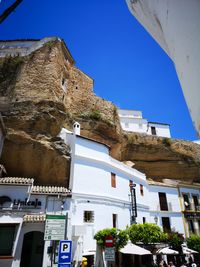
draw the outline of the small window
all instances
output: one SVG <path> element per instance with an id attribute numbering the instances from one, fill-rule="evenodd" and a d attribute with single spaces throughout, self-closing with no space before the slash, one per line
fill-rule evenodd
<path id="1" fill-rule="evenodd" d="M 125 128 L 129 128 L 129 123 L 126 122 L 125 124 Z"/>
<path id="2" fill-rule="evenodd" d="M 116 188 L 116 174 L 112 173 L 111 174 L 111 186 L 114 188 Z"/>
<path id="3" fill-rule="evenodd" d="M 94 221 L 94 211 L 84 211 L 84 222 L 89 223 L 93 223 Z"/>
<path id="4" fill-rule="evenodd" d="M 12 256 L 13 247 L 14 243 L 15 234 L 17 226 L 17 224 L 0 224 L 0 257 L 3 256 Z"/>
<path id="5" fill-rule="evenodd" d="M 156 129 L 153 125 L 151 128 L 151 131 L 152 135 L 156 135 Z"/>
<path id="6" fill-rule="evenodd" d="M 140 184 L 140 192 L 141 196 L 144 196 L 144 189 L 143 185 Z"/>
<path id="7" fill-rule="evenodd" d="M 112 214 L 113 224 L 113 228 L 117 228 L 117 214 Z"/>
<path id="8" fill-rule="evenodd" d="M 143 128 L 141 123 L 140 125 L 139 123 L 139 129 L 142 129 Z"/>

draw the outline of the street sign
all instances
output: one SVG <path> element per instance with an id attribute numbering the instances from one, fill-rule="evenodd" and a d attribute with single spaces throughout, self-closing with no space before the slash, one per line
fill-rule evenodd
<path id="1" fill-rule="evenodd" d="M 105 260 L 108 261 L 115 261 L 115 248 L 114 247 L 110 248 L 112 247 L 106 247 L 104 253 L 105 251 Z"/>
<path id="2" fill-rule="evenodd" d="M 45 229 L 44 240 L 61 240 L 65 238 L 65 234 L 66 228 L 65 230 L 66 222 L 66 215 L 48 215 L 47 213 L 46 218 Z"/>
<path id="3" fill-rule="evenodd" d="M 114 247 L 114 239 L 112 235 L 109 235 L 105 237 L 105 247 Z"/>
<path id="4" fill-rule="evenodd" d="M 70 267 L 71 263 L 72 246 L 72 241 L 70 240 L 61 240 L 59 245 L 58 262 L 58 267 Z"/>

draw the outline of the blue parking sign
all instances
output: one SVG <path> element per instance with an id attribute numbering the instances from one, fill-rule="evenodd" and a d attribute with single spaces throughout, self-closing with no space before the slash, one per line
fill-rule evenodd
<path id="1" fill-rule="evenodd" d="M 72 247 L 72 241 L 70 240 L 61 240 L 59 244 L 58 262 L 58 266 L 61 267 L 70 267 L 71 263 Z"/>

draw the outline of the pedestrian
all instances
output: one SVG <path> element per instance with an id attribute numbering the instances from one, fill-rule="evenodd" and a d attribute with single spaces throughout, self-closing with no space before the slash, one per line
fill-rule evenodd
<path id="1" fill-rule="evenodd" d="M 187 262 L 185 262 L 187 261 L 183 262 L 181 266 L 179 267 L 187 267 Z"/>
<path id="2" fill-rule="evenodd" d="M 175 267 L 175 266 L 172 261 L 170 261 L 168 267 Z"/>

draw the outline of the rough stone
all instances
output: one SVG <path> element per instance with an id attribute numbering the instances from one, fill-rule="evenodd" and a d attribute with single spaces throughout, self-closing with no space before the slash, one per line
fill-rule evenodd
<path id="1" fill-rule="evenodd" d="M 38 184 L 67 185 L 69 180 L 70 158 L 69 149 L 57 136 L 63 126 L 72 130 L 72 124 L 77 120 L 81 125 L 81 134 L 85 136 L 107 144 L 110 148 L 110 152 L 113 157 L 122 161 L 133 161 L 137 169 L 146 173 L 148 177 L 158 180 L 164 178 L 196 181 L 200 180 L 200 146 L 191 142 L 144 135 L 140 134 L 123 132 L 120 125 L 116 106 L 109 102 L 95 95 L 93 91 L 93 80 L 87 75 L 75 67 L 63 42 L 58 39 L 46 43 L 39 49 L 17 61 L 19 63 L 13 65 L 12 60 L 6 65 L 12 75 L 8 82 L 5 77 L 0 82 L 0 97 L 9 97 L 9 109 L 3 112 L 7 133 L 1 163 L 5 165 L 8 175 L 29 177 L 33 177 Z M 5 58 L 0 58 L 0 78 L 5 72 L 4 65 Z"/>

